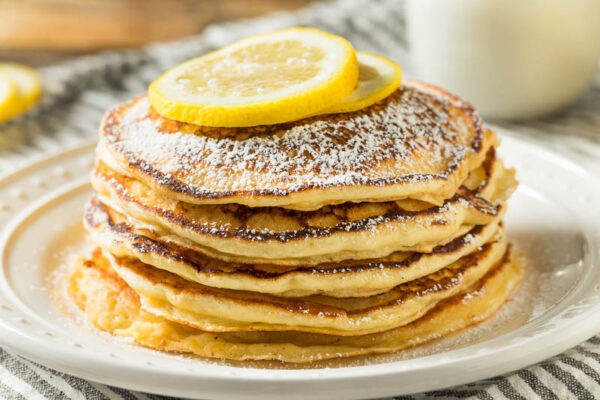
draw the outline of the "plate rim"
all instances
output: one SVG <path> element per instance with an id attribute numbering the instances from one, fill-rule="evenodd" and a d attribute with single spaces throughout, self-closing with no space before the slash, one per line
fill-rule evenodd
<path id="1" fill-rule="evenodd" d="M 475 351 L 465 354 L 455 354 L 465 349 L 462 348 L 409 360 L 367 365 L 325 369 L 292 369 L 270 370 L 268 374 L 264 374 L 265 369 L 222 366 L 207 371 L 200 368 L 196 371 L 157 371 L 154 367 L 120 363 L 118 367 L 125 368 L 130 373 L 141 372 L 159 377 L 171 376 L 179 378 L 192 379 L 197 382 L 203 380 L 222 381 L 225 385 L 242 381 L 256 384 L 285 383 L 325 382 L 350 380 L 357 381 L 378 377 L 382 378 L 452 366 L 453 364 L 483 360 L 498 354 L 527 349 L 530 344 L 556 332 L 551 329 L 494 349 L 490 348 L 477 351 L 491 344 L 517 335 L 524 327 L 520 327 L 503 335 L 467 347 Z M 85 367 L 81 370 L 56 361 L 65 358 L 66 352 L 70 360 L 77 360 L 74 364 L 81 364 L 90 360 L 89 354 L 82 355 L 81 349 L 75 348 L 62 349 L 51 346 L 43 357 L 38 353 L 32 354 L 33 347 L 45 344 L 40 338 L 30 334 L 24 335 L 0 319 L 0 344 L 32 360 L 43 359 L 43 364 L 60 371 L 102 383 L 138 390 L 146 390 L 133 382 L 126 382 L 117 377 L 103 376 Z M 580 323 L 560 327 L 562 340 L 555 339 L 559 344 L 535 351 L 535 356 L 531 357 L 531 352 L 527 353 L 528 362 L 492 374 L 497 375 L 525 367 L 562 352 L 595 335 L 600 331 L 600 319 L 590 318 L 588 314 L 594 314 L 595 307 L 592 307 L 573 318 Z M 570 171 L 600 184 L 600 180 L 570 158 L 538 144 L 525 140 L 505 129 L 498 129 L 508 141 L 534 149 L 542 157 L 558 160 L 561 166 L 568 166 Z M 18 178 L 18 176 L 66 155 L 83 151 L 93 146 L 94 142 L 88 142 L 65 150 L 38 157 L 20 168 L 0 176 L 0 185 Z M 43 204 L 40 198 L 15 215 L 10 224 L 2 228 L 2 238 L 8 238 L 13 230 L 18 228 L 22 219 L 35 210 L 34 204 Z M 462 382 L 454 379 L 452 385 L 469 382 L 491 376 L 486 369 L 482 369 L 476 371 Z M 100 368 L 114 367 L 115 363 L 105 358 L 98 358 L 94 360 Z M 427 385 L 427 391 L 447 387 L 447 383 L 439 382 L 439 385 Z M 0 261 L 3 261 L 6 248 L 2 240 L 0 254 Z M 60 187 L 48 193 L 44 198 L 53 198 L 52 194 L 61 189 Z M 586 237 L 586 241 L 590 242 L 589 231 L 582 229 Z M 77 190 L 83 183 L 62 191 Z M 597 255 L 594 251 L 591 262 L 597 264 Z M 154 393 L 169 394 L 174 392 L 169 391 L 159 392 Z M 573 291 L 582 290 L 581 283 Z M 436 365 L 432 365 L 432 359 L 438 359 Z M 542 324 L 542 319 L 535 324 Z M 595 309 L 600 308 L 599 302 Z"/>

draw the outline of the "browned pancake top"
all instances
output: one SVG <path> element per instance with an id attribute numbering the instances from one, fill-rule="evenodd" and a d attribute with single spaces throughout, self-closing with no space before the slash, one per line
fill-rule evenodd
<path id="1" fill-rule="evenodd" d="M 151 109 L 146 95 L 112 109 L 106 114 L 101 127 L 101 142 L 119 161 L 170 190 L 199 198 L 217 198 L 235 195 L 264 195 L 283 196 L 308 189 L 360 185 L 384 185 L 444 179 L 464 162 L 466 158 L 481 151 L 483 136 L 481 121 L 471 106 L 439 89 L 417 82 L 406 82 L 402 87 L 382 101 L 357 112 L 314 117 L 285 124 L 244 128 L 223 128 L 203 127 L 166 119 Z"/>

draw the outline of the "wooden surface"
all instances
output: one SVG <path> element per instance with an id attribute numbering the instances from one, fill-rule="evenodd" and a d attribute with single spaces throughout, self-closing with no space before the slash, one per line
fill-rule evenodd
<path id="1" fill-rule="evenodd" d="M 0 60 L 22 62 L 35 66 L 46 65 L 66 58 L 110 48 L 136 47 L 151 42 L 175 39 L 201 32 L 208 24 L 253 17 L 276 11 L 298 10 L 313 0 L 0 0 Z"/>

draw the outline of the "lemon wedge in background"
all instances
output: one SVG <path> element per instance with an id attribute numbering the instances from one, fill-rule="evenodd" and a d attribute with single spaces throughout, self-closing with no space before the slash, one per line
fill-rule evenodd
<path id="1" fill-rule="evenodd" d="M 0 121 L 11 118 L 25 111 L 37 101 L 41 92 L 41 81 L 37 72 L 33 69 L 23 65 L 11 63 L 0 63 L 0 80 L 11 82 L 14 92 L 13 98 L 5 103 L 0 102 Z"/>
<path id="2" fill-rule="evenodd" d="M 0 123 L 12 117 L 17 111 L 15 111 L 15 106 L 18 102 L 17 95 L 17 89 L 15 84 L 9 79 L 0 75 Z"/>
<path id="3" fill-rule="evenodd" d="M 206 126 L 229 127 L 239 127 L 281 123 L 300 119 L 307 116 L 314 115 L 346 98 L 355 89 L 358 79 L 358 65 L 352 45 L 344 38 L 312 28 L 292 28 L 253 36 L 213 52 L 186 62 L 168 71 L 151 84 L 148 93 L 150 102 L 156 111 L 167 118 Z"/>
<path id="4" fill-rule="evenodd" d="M 400 86 L 402 73 L 402 69 L 392 61 L 384 57 L 364 51 L 357 51 L 356 53 L 359 66 L 359 74 L 358 83 L 354 91 L 340 102 L 318 114 L 344 113 L 359 110 L 371 105 L 391 94 Z"/>

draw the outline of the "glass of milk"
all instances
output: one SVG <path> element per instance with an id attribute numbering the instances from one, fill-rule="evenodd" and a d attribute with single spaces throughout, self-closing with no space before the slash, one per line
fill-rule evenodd
<path id="1" fill-rule="evenodd" d="M 493 118 L 519 119 L 533 117 L 549 113 L 572 102 L 588 89 L 597 70 L 600 53 L 600 0 L 408 0 L 406 10 L 409 46 L 417 77 L 441 87 L 469 101 L 485 116 Z"/>

